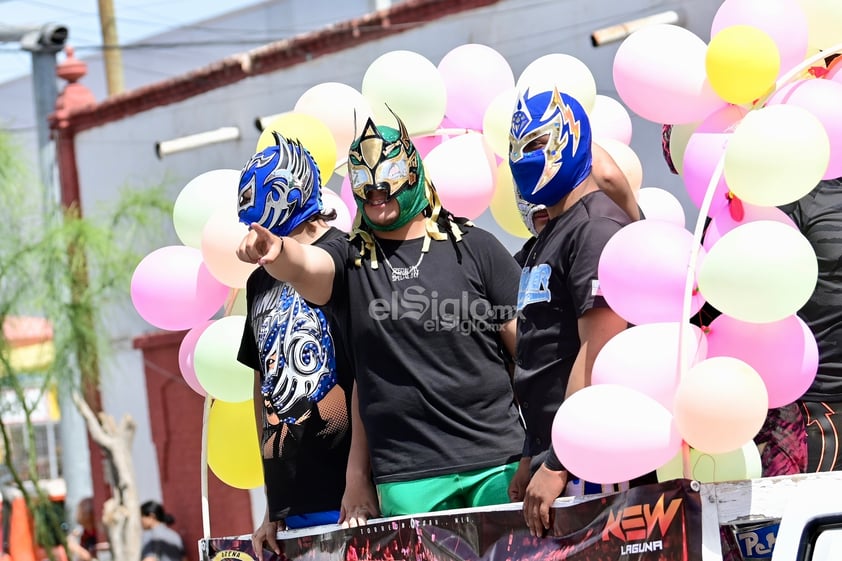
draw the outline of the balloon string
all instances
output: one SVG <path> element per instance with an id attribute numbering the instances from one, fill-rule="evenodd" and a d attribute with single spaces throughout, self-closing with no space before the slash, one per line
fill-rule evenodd
<path id="1" fill-rule="evenodd" d="M 224 316 L 230 316 L 233 309 L 236 304 L 236 300 L 239 294 L 240 288 L 232 288 L 229 293 L 227 300 L 224 307 Z"/>
<path id="2" fill-rule="evenodd" d="M 704 229 L 704 225 L 710 209 L 715 191 L 724 171 L 725 150 L 722 154 L 713 173 L 700 208 L 694 231 L 694 241 L 692 245 L 686 278 L 681 318 L 690 318 L 691 301 L 696 277 L 696 267 Z M 833 54 L 842 53 L 842 43 L 833 47 L 805 60 L 781 77 L 770 92 L 755 103 L 751 110 L 759 109 L 775 93 L 814 64 Z M 684 340 L 686 332 L 689 327 L 689 322 L 682 320 L 678 340 L 678 382 L 682 379 L 688 367 L 688 351 L 685 347 Z M 692 467 L 690 463 L 689 444 L 682 439 L 682 451 L 684 478 L 692 478 Z"/>

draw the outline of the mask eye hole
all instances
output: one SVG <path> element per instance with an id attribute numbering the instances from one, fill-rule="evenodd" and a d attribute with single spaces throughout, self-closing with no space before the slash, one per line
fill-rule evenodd
<path id="1" fill-rule="evenodd" d="M 542 150 L 546 147 L 549 141 L 549 134 L 545 134 L 532 140 L 525 146 L 523 151 L 526 153 L 529 153 L 537 151 Z"/>
<path id="2" fill-rule="evenodd" d="M 253 197 L 253 188 L 254 187 L 250 186 L 242 191 L 240 195 L 238 203 L 240 208 L 244 208 L 248 206 L 252 203 Z"/>
<path id="3" fill-rule="evenodd" d="M 354 194 L 361 199 L 365 199 L 365 186 L 373 184 L 371 173 L 367 168 L 360 167 L 350 169 L 350 180 Z"/>
<path id="4" fill-rule="evenodd" d="M 406 161 L 402 160 L 391 162 L 386 162 L 377 168 L 376 183 L 397 183 L 407 179 L 408 175 L 408 170 Z"/>

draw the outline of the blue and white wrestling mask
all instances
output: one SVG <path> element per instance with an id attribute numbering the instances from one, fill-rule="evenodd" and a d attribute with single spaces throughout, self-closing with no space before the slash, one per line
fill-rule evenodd
<path id="1" fill-rule="evenodd" d="M 510 135 L 509 164 L 516 187 L 524 200 L 530 203 L 551 206 L 559 202 L 590 175 L 592 160 L 590 124 L 586 112 L 577 100 L 554 89 L 550 91 L 544 91 L 531 96 L 528 90 L 520 96 L 513 114 Z M 533 151 L 529 145 L 533 143 L 537 145 Z"/>
<path id="2" fill-rule="evenodd" d="M 319 171 L 309 152 L 297 140 L 289 141 L 274 131 L 276 145 L 268 147 L 253 156 L 246 164 L 241 172 L 238 195 L 238 213 L 240 222 L 246 224 L 257 223 L 279 236 L 288 236 L 296 227 L 323 212 Z"/>

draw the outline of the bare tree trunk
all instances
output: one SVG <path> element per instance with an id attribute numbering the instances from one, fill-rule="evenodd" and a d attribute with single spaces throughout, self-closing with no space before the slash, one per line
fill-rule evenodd
<path id="1" fill-rule="evenodd" d="M 86 421 L 91 438 L 101 447 L 107 458 L 108 469 L 113 496 L 104 502 L 103 521 L 107 530 L 112 552 L 112 558 L 119 561 L 140 559 L 141 549 L 141 532 L 140 511 L 131 451 L 136 425 L 131 416 L 125 415 L 118 425 L 110 415 L 101 412 L 98 417 L 77 391 L 73 391 L 72 397 L 75 404 Z"/>

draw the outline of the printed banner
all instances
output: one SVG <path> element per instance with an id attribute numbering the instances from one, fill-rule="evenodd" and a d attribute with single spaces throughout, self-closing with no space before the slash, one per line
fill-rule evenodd
<path id="1" fill-rule="evenodd" d="M 637 487 L 621 493 L 581 500 L 552 508 L 552 527 L 545 538 L 531 537 L 517 505 L 505 505 L 447 513 L 385 519 L 360 528 L 346 529 L 324 528 L 280 533 L 281 556 L 269 551 L 255 555 L 248 537 L 202 539 L 199 543 L 203 561 L 297 561 L 301 560 L 348 561 L 615 561 L 702 561 L 702 523 L 700 495 L 688 480 L 676 480 L 660 484 Z"/>

